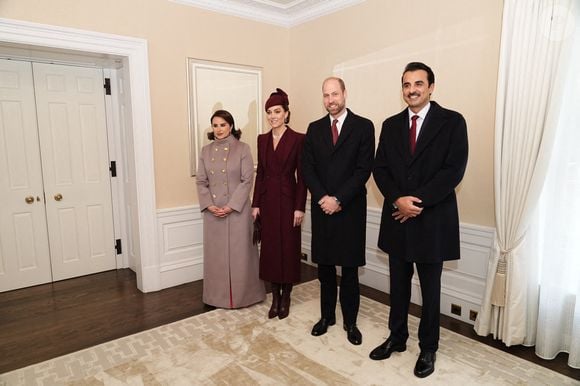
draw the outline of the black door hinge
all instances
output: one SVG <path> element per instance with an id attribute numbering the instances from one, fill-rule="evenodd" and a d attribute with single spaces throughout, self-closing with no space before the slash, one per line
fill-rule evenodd
<path id="1" fill-rule="evenodd" d="M 105 91 L 105 95 L 111 95 L 111 87 L 110 78 L 106 78 L 104 79 L 105 81 L 104 85 Z"/>
<path id="2" fill-rule="evenodd" d="M 118 255 L 122 253 L 122 244 L 121 239 L 116 239 L 115 244 L 116 254 Z"/>
<path id="3" fill-rule="evenodd" d="M 110 167 L 109 169 L 111 173 L 111 177 L 115 177 L 117 176 L 116 165 L 116 161 L 110 161 Z"/>

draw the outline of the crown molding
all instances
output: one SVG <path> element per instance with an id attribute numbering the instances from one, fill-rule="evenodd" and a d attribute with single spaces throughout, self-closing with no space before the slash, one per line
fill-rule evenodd
<path id="1" fill-rule="evenodd" d="M 309 0 L 299 1 L 297 0 L 285 5 L 265 0 L 252 0 L 254 1 L 242 0 L 168 0 L 179 4 L 200 8 L 219 13 L 226 14 L 273 25 L 290 28 L 351 6 L 364 2 L 366 0 Z"/>

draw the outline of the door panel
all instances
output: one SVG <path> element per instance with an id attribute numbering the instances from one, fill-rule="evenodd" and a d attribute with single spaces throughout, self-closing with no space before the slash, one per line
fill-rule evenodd
<path id="1" fill-rule="evenodd" d="M 41 162 L 40 157 L 31 63 L 0 59 L 0 281 L 0 291 L 7 290 L 51 282 L 50 258 L 43 193 Z"/>
<path id="2" fill-rule="evenodd" d="M 42 158 L 42 167 L 46 197 L 46 207 L 51 253 L 53 279 L 58 280 L 116 268 L 106 125 L 105 116 L 102 70 L 58 65 L 33 63 L 33 67 Z"/>

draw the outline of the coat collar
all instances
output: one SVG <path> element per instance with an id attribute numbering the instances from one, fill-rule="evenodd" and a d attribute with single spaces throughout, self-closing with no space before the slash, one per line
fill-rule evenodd
<path id="1" fill-rule="evenodd" d="M 271 130 L 265 134 L 263 138 L 259 143 L 260 150 L 263 157 L 261 160 L 264 166 L 266 166 L 268 158 L 267 155 L 271 148 L 272 153 L 278 155 L 275 157 L 284 163 L 288 160 L 288 157 L 291 151 L 295 136 L 294 135 L 296 132 L 292 130 L 288 125 L 287 128 L 280 141 L 275 152 L 273 149 L 273 136 Z"/>
<path id="2" fill-rule="evenodd" d="M 402 156 L 411 164 L 414 160 L 418 158 L 431 141 L 439 132 L 444 122 L 443 115 L 443 110 L 440 105 L 433 101 L 431 101 L 431 106 L 422 125 L 416 144 L 415 153 L 411 156 L 409 146 L 409 127 L 408 110 L 407 108 L 397 115 L 397 121 L 400 145 L 399 148 Z"/>

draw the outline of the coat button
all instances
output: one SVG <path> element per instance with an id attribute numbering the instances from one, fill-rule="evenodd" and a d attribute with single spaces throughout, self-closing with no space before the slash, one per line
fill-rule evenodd
<path id="1" fill-rule="evenodd" d="M 226 147 L 225 146 L 224 151 L 228 151 L 228 148 Z"/>
<path id="2" fill-rule="evenodd" d="M 222 169 L 221 172 L 224 173 L 225 173 L 225 169 Z"/>
<path id="3" fill-rule="evenodd" d="M 224 162 L 227 161 L 227 158 L 224 157 L 223 160 Z"/>
<path id="4" fill-rule="evenodd" d="M 214 194 L 211 196 L 214 198 L 216 198 L 216 195 Z"/>
<path id="5" fill-rule="evenodd" d="M 214 172 L 213 170 L 212 170 L 210 170 L 210 174 L 212 174 L 213 176 Z"/>

